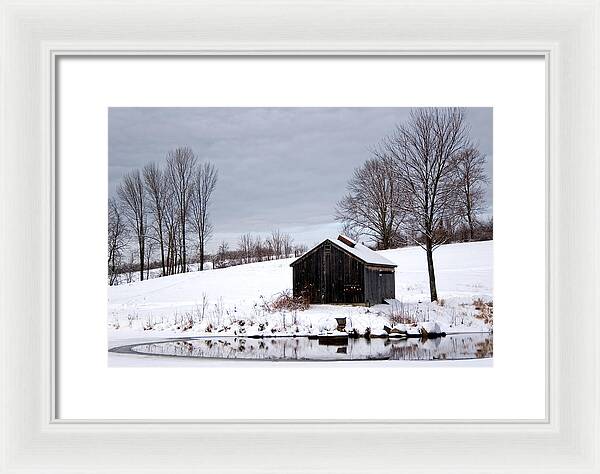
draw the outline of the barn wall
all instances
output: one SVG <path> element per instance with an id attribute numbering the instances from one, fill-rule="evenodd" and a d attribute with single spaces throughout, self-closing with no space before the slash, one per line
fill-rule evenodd
<path id="1" fill-rule="evenodd" d="M 322 254 L 317 250 L 293 265 L 293 293 L 295 297 L 304 296 L 308 297 L 311 303 L 321 303 L 321 296 L 322 258 Z"/>
<path id="2" fill-rule="evenodd" d="M 383 303 L 385 299 L 395 298 L 395 273 L 390 269 L 384 269 L 366 266 L 364 270 L 365 292 L 365 302 L 371 303 L 371 305 Z"/>
<path id="3" fill-rule="evenodd" d="M 293 266 L 293 288 L 294 296 L 309 295 L 311 303 L 364 303 L 364 264 L 357 259 L 345 253 L 332 244 L 328 246 L 324 243 Z"/>

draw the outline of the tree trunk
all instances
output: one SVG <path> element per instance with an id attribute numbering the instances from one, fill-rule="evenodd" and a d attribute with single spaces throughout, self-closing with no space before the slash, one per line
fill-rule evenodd
<path id="1" fill-rule="evenodd" d="M 470 242 L 473 241 L 474 229 L 474 225 L 473 220 L 470 213 L 469 213 L 468 217 L 469 235 L 469 240 Z"/>
<path id="2" fill-rule="evenodd" d="M 182 244 L 182 272 L 187 272 L 186 250 L 186 237 L 185 232 L 186 234 L 185 225 L 185 215 L 182 214 L 181 219 Z"/>
<path id="3" fill-rule="evenodd" d="M 430 293 L 431 301 L 438 301 L 436 285 L 434 265 L 433 258 L 433 247 L 431 238 L 427 237 L 426 240 L 426 246 L 427 262 L 429 278 Z"/>
<path id="4" fill-rule="evenodd" d="M 200 271 L 203 271 L 204 267 L 204 245 L 202 241 L 200 244 Z"/>
<path id="5" fill-rule="evenodd" d="M 140 281 L 144 281 L 144 260 L 145 256 L 144 255 L 144 251 L 145 251 L 143 242 L 140 239 L 139 248 L 140 269 Z"/>
<path id="6" fill-rule="evenodd" d="M 166 269 L 165 266 L 165 260 L 164 241 L 164 237 L 162 229 L 162 223 L 160 219 L 159 222 L 159 238 L 160 244 L 161 258 L 161 262 L 162 276 L 165 276 Z"/>
<path id="7" fill-rule="evenodd" d="M 381 246 L 381 250 L 386 250 L 390 248 L 390 232 L 386 229 L 382 234 Z"/>

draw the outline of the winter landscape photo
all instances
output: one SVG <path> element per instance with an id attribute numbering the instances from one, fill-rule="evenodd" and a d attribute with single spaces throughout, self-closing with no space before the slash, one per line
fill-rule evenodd
<path id="1" fill-rule="evenodd" d="M 108 110 L 107 338 L 109 366 L 247 365 L 294 361 L 318 365 L 405 366 L 492 366 L 493 351 L 493 111 L 492 107 L 262 108 L 175 108 L 113 107 Z"/>

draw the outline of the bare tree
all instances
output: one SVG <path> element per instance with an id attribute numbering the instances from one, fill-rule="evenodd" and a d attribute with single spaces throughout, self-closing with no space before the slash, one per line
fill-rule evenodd
<path id="1" fill-rule="evenodd" d="M 282 248 L 283 258 L 287 258 L 294 253 L 293 252 L 293 240 L 292 236 L 288 233 L 283 233 L 281 239 L 281 244 Z"/>
<path id="2" fill-rule="evenodd" d="M 213 262 L 213 268 L 217 268 L 226 266 L 226 260 L 228 256 L 229 246 L 227 242 L 223 240 L 219 245 L 217 252 L 215 256 L 215 260 Z"/>
<path id="3" fill-rule="evenodd" d="M 150 277 L 150 269 L 152 256 L 154 252 L 155 246 L 155 242 L 149 239 L 146 240 L 145 247 L 146 269 L 146 279 L 148 280 Z"/>
<path id="4" fill-rule="evenodd" d="M 165 213 L 167 194 L 168 193 L 167 184 L 163 171 L 154 163 L 150 163 L 143 168 L 143 172 L 145 187 L 147 192 L 149 207 L 153 216 L 153 227 L 158 241 L 160 252 L 162 275 L 166 275 L 165 244 L 165 240 L 164 236 L 165 230 Z"/>
<path id="5" fill-rule="evenodd" d="M 165 190 L 164 224 L 165 226 L 165 239 L 167 251 L 166 250 L 165 264 L 166 270 L 164 275 L 171 275 L 175 273 L 178 263 L 178 241 L 177 237 L 179 230 L 178 222 L 179 222 L 177 207 L 174 197 L 174 193 L 170 181 L 167 179 Z"/>
<path id="6" fill-rule="evenodd" d="M 385 141 L 384 153 L 394 160 L 399 184 L 405 192 L 402 205 L 408 214 L 410 226 L 424 237 L 417 242 L 426 251 L 431 301 L 438 301 L 433 256 L 433 251 L 440 245 L 446 242 L 447 236 L 443 231 L 444 223 L 454 218 L 457 212 L 456 179 L 457 157 L 471 146 L 469 140 L 469 131 L 466 124 L 463 111 L 457 108 L 423 108 L 413 110 L 407 123 L 398 127 L 395 134 Z"/>
<path id="7" fill-rule="evenodd" d="M 167 153 L 167 168 L 166 173 L 171 185 L 174 200 L 177 206 L 177 210 L 179 234 L 178 236 L 180 252 L 181 256 L 180 269 L 183 273 L 187 271 L 186 230 L 186 224 L 189 218 L 190 212 L 190 204 L 192 196 L 193 186 L 193 175 L 196 159 L 192 150 L 187 147 L 179 147 Z"/>
<path id="8" fill-rule="evenodd" d="M 126 283 L 132 283 L 133 281 L 133 273 L 135 266 L 135 259 L 136 257 L 135 252 L 131 252 L 129 262 L 126 268 L 125 277 L 126 275 Z"/>
<path id="9" fill-rule="evenodd" d="M 127 230 L 123 216 L 117 202 L 114 198 L 110 198 L 108 202 L 108 271 L 109 285 L 113 285 L 118 284 L 118 270 L 122 263 L 123 251 L 126 247 Z"/>
<path id="10" fill-rule="evenodd" d="M 468 241 L 474 240 L 474 233 L 476 222 L 476 214 L 481 211 L 482 206 L 484 199 L 484 190 L 483 185 L 489 181 L 485 172 L 485 155 L 482 155 L 477 148 L 471 147 L 466 149 L 457 156 L 456 176 L 458 191 L 457 195 L 458 205 L 458 212 L 467 225 L 469 230 Z"/>
<path id="11" fill-rule="evenodd" d="M 238 244 L 238 248 L 242 259 L 244 263 L 250 263 L 252 259 L 253 253 L 254 241 L 250 233 L 247 233 L 240 236 Z"/>
<path id="12" fill-rule="evenodd" d="M 267 244 L 269 251 L 270 256 L 274 259 L 278 259 L 282 255 L 283 249 L 283 236 L 280 230 L 278 229 L 272 231 L 269 237 L 267 237 Z"/>
<path id="13" fill-rule="evenodd" d="M 138 253 L 140 268 L 140 281 L 144 280 L 144 265 L 146 232 L 146 202 L 145 190 L 139 169 L 130 172 L 124 176 L 118 188 L 117 193 L 122 204 L 124 213 L 136 237 L 138 249 Z"/>
<path id="14" fill-rule="evenodd" d="M 200 265 L 199 269 L 203 271 L 205 256 L 205 248 L 212 235 L 213 227 L 209 220 L 209 207 L 212 195 L 215 189 L 217 180 L 217 171 L 213 164 L 208 162 L 198 165 L 194 172 L 192 190 L 191 204 L 192 220 L 193 226 L 198 235 L 199 253 Z"/>
<path id="15" fill-rule="evenodd" d="M 264 258 L 266 253 L 265 246 L 261 237 L 257 236 L 253 244 L 253 253 L 257 261 L 261 262 Z"/>
<path id="16" fill-rule="evenodd" d="M 294 257 L 299 257 L 306 253 L 308 251 L 308 247 L 304 244 L 298 244 L 294 246 Z"/>
<path id="17" fill-rule="evenodd" d="M 374 150 L 375 157 L 368 160 L 360 167 L 355 170 L 347 186 L 347 194 L 337 205 L 335 218 L 347 227 L 355 229 L 355 232 L 366 236 L 374 241 L 378 249 L 389 249 L 393 239 L 404 217 L 400 203 L 401 199 L 401 189 L 398 185 L 392 161 L 383 151 Z"/>

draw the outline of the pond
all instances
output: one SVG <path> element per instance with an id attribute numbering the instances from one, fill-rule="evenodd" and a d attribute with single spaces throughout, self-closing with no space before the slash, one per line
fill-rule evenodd
<path id="1" fill-rule="evenodd" d="M 278 337 L 257 339 L 245 337 L 214 337 L 188 338 L 123 346 L 111 349 L 111 352 L 143 355 L 221 359 L 280 361 L 340 361 L 383 360 L 458 360 L 482 358 L 491 358 L 493 354 L 493 338 L 491 334 L 472 333 L 452 335 L 433 339 L 407 338 L 398 339 L 394 338 L 334 338 Z"/>

